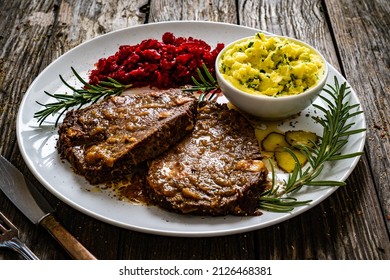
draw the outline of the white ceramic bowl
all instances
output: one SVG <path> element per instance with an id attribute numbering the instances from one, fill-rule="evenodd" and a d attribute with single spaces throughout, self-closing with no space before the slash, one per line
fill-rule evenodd
<path id="1" fill-rule="evenodd" d="M 301 41 L 292 38 L 274 35 L 270 36 L 265 37 L 271 37 L 286 38 L 297 44 L 307 47 L 320 56 L 324 63 L 324 75 L 320 79 L 316 85 L 299 94 L 273 97 L 265 95 L 256 95 L 245 92 L 233 86 L 230 82 L 225 79 L 220 71 L 221 63 L 221 58 L 225 52 L 235 44 L 253 37 L 244 38 L 233 42 L 226 46 L 218 55 L 216 61 L 216 77 L 219 85 L 226 98 L 235 106 L 240 110 L 254 116 L 269 120 L 274 120 L 287 118 L 300 112 L 312 104 L 318 96 L 326 82 L 328 74 L 328 66 L 322 55 L 313 47 Z"/>

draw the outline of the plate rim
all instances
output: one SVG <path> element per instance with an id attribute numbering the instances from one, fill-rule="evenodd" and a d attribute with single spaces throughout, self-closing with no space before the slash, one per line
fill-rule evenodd
<path id="1" fill-rule="evenodd" d="M 51 70 L 49 68 L 71 52 L 78 48 L 81 48 L 92 41 L 106 37 L 114 34 L 139 28 L 147 28 L 151 26 L 161 25 L 171 25 L 187 23 L 188 24 L 194 24 L 217 25 L 237 28 L 251 30 L 259 32 L 266 32 L 255 28 L 228 23 L 205 21 L 169 21 L 167 22 L 159 22 L 133 26 L 123 28 L 104 34 L 95 37 L 84 42 L 69 50 L 54 60 L 43 70 L 39 74 L 30 85 L 25 93 L 19 106 L 16 122 L 16 131 L 17 141 L 21 154 L 29 169 L 42 185 L 58 199 L 62 201 L 76 210 L 96 219 L 112 225 L 127 229 L 145 233 L 167 236 L 190 237 L 206 237 L 227 235 L 246 232 L 268 227 L 283 222 L 299 215 L 311 209 L 326 199 L 337 190 L 337 187 L 328 187 L 326 193 L 311 203 L 307 206 L 296 208 L 293 213 L 281 217 L 264 223 L 247 226 L 237 227 L 230 229 L 218 230 L 214 231 L 210 230 L 202 231 L 188 231 L 166 230 L 147 228 L 128 224 L 102 216 L 70 200 L 62 195 L 58 190 L 47 184 L 46 180 L 39 173 L 31 160 L 27 154 L 21 136 L 21 132 L 23 112 L 23 108 L 27 101 L 29 94 L 39 80 L 44 76 L 46 71 Z M 362 105 L 356 93 L 345 78 L 331 65 L 328 63 L 329 69 L 345 80 L 349 86 L 351 93 L 362 108 Z M 359 161 L 361 156 L 353 158 L 351 166 L 341 179 L 345 181 L 353 171 Z M 366 131 L 362 133 L 358 151 L 363 151 L 366 139 Z M 363 111 L 361 122 L 361 128 L 366 128 L 365 115 Z"/>

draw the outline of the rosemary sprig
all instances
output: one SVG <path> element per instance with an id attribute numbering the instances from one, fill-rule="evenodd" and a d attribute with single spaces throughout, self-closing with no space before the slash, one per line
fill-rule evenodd
<path id="1" fill-rule="evenodd" d="M 326 180 L 316 180 L 322 171 L 326 162 L 340 160 L 360 156 L 362 152 L 346 154 L 341 154 L 341 151 L 348 142 L 348 136 L 362 132 L 366 129 L 359 129 L 351 130 L 354 123 L 349 120 L 363 111 L 356 110 L 359 104 L 350 105 L 346 99 L 350 93 L 349 88 L 346 83 L 340 84 L 335 76 L 335 86 L 327 85 L 330 89 L 324 88 L 324 90 L 332 97 L 333 101 L 321 95 L 320 98 L 330 107 L 327 109 L 315 104 L 313 106 L 324 113 L 323 117 L 316 116 L 312 118 L 323 127 L 323 134 L 321 138 L 320 144 L 312 143 L 314 147 L 310 148 L 302 145 L 295 147 L 300 149 L 308 159 L 309 167 L 303 170 L 293 152 L 287 148 L 296 163 L 293 171 L 282 185 L 276 183 L 274 175 L 273 165 L 271 163 L 272 171 L 272 183 L 271 188 L 265 191 L 260 197 L 260 208 L 264 210 L 276 212 L 287 212 L 292 211 L 295 207 L 308 204 L 311 201 L 300 201 L 288 195 L 295 192 L 305 186 L 345 186 L 345 182 Z"/>
<path id="2" fill-rule="evenodd" d="M 59 76 L 61 81 L 70 89 L 73 91 L 73 94 L 52 94 L 46 91 L 43 92 L 49 96 L 54 98 L 58 101 L 46 104 L 43 104 L 37 101 L 36 102 L 45 108 L 34 114 L 34 118 L 37 118 L 40 125 L 42 124 L 45 119 L 51 115 L 59 114 L 56 120 L 55 126 L 57 126 L 60 117 L 69 109 L 78 106 L 80 109 L 83 105 L 96 103 L 99 99 L 114 95 L 120 95 L 125 90 L 131 87 L 132 84 L 124 85 L 109 77 L 107 81 L 101 81 L 96 85 L 92 85 L 88 83 L 77 73 L 72 66 L 71 69 L 76 78 L 83 84 L 83 88 L 78 89 L 68 84 L 61 75 Z"/>
<path id="3" fill-rule="evenodd" d="M 199 81 L 193 76 L 191 77 L 194 84 L 194 85 L 189 88 L 185 88 L 184 91 L 196 92 L 200 92 L 201 93 L 198 100 L 200 101 L 209 100 L 213 100 L 217 95 L 220 91 L 219 85 L 207 68 L 207 67 L 204 63 L 202 65 L 202 69 L 201 69 L 197 68 L 197 74 L 200 81 Z M 203 76 L 202 70 L 203 70 L 204 74 Z"/>
<path id="4" fill-rule="evenodd" d="M 262 194 L 260 198 L 260 206 L 262 209 L 274 212 L 287 212 L 291 211 L 296 207 L 305 205 L 311 201 L 298 201 L 296 198 L 284 196 L 285 197 L 281 197 L 282 192 L 279 191 L 280 185 L 276 181 L 275 171 L 273 163 L 270 158 L 271 176 L 271 184 L 272 188 L 268 189 L 264 192 Z"/>
<path id="5" fill-rule="evenodd" d="M 44 108 L 34 114 L 34 118 L 37 118 L 40 125 L 42 124 L 45 119 L 51 115 L 59 114 L 56 120 L 55 125 L 56 127 L 61 116 L 69 109 L 78 106 L 80 109 L 83 105 L 95 103 L 102 98 L 105 98 L 112 95 L 120 95 L 125 90 L 131 87 L 132 84 L 124 85 L 112 78 L 108 78 L 108 81 L 101 81 L 96 85 L 92 85 L 86 82 L 77 72 L 72 66 L 71 69 L 76 78 L 83 84 L 83 88 L 77 88 L 73 87 L 66 82 L 61 75 L 59 76 L 62 83 L 72 90 L 74 94 L 52 94 L 46 91 L 44 91 L 47 95 L 56 99 L 56 102 L 45 104 L 35 101 Z M 208 100 L 213 100 L 220 91 L 217 81 L 216 81 L 208 70 L 205 64 L 202 64 L 202 68 L 204 75 L 199 67 L 197 71 L 199 82 L 195 77 L 191 76 L 194 86 L 184 89 L 184 91 L 196 92 L 200 92 L 199 101 Z"/>

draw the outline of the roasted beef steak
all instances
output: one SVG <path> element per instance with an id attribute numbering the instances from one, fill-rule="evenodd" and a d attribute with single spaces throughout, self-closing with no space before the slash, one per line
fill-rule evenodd
<path id="1" fill-rule="evenodd" d="M 199 105 L 195 129 L 181 141 L 158 157 L 150 162 L 147 180 L 147 191 L 154 202 L 164 208 L 181 213 L 203 214 L 208 215 L 224 215 L 228 214 L 243 215 L 253 215 L 260 214 L 258 207 L 259 193 L 263 190 L 263 186 L 266 179 L 267 171 L 261 159 L 257 140 L 253 128 L 241 114 L 234 110 L 229 110 L 226 105 L 206 102 Z"/>
<path id="2" fill-rule="evenodd" d="M 57 147 L 60 154 L 70 162 L 76 173 L 84 175 L 89 182 L 95 184 L 118 178 L 129 172 L 133 166 L 155 157 L 177 142 L 193 128 L 197 102 L 193 95 L 177 89 L 127 94 L 112 97 L 82 109 L 69 111 L 59 129 L 59 138 Z"/>

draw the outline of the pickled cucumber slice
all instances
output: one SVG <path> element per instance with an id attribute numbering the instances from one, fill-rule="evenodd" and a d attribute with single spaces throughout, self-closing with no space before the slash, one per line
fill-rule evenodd
<path id="1" fill-rule="evenodd" d="M 269 134 L 263 139 L 261 144 L 264 151 L 268 151 L 272 152 L 277 150 L 279 148 L 288 147 L 290 146 L 288 142 L 286 140 L 285 135 L 276 132 L 272 132 Z"/>
<path id="2" fill-rule="evenodd" d="M 292 146 L 299 145 L 304 145 L 308 147 L 312 147 L 315 145 L 312 143 L 317 143 L 319 139 L 317 135 L 314 132 L 299 130 L 295 131 L 287 131 L 285 134 L 286 141 Z"/>
<path id="3" fill-rule="evenodd" d="M 279 168 L 286 172 L 290 173 L 294 170 L 296 162 L 293 157 L 290 153 L 289 151 L 278 149 L 278 151 L 275 151 L 275 159 L 277 164 Z M 307 163 L 307 159 L 303 153 L 296 149 L 290 149 L 298 159 L 300 165 L 302 166 Z"/>

